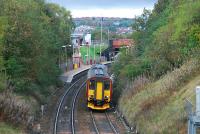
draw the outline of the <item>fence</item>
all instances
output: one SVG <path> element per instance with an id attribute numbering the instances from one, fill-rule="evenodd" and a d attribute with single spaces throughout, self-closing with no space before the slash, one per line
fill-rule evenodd
<path id="1" fill-rule="evenodd" d="M 193 92 L 192 97 L 186 99 L 185 105 L 185 109 L 187 113 L 188 125 L 188 134 L 193 134 L 200 133 L 200 112 L 199 114 L 200 110 L 199 112 L 200 108 L 200 87 L 196 87 L 196 94 L 194 93 Z M 196 96 L 196 101 L 196 102 L 194 101 L 195 99 L 192 98 L 195 98 L 194 96 Z"/>

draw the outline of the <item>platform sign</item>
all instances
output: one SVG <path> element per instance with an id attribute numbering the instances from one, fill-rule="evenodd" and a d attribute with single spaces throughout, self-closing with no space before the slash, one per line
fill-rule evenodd
<path id="1" fill-rule="evenodd" d="M 91 34 L 86 34 L 85 37 L 85 41 L 86 45 L 91 45 Z"/>

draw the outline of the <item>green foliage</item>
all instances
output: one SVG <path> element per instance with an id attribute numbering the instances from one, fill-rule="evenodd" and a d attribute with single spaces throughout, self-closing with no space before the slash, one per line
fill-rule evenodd
<path id="1" fill-rule="evenodd" d="M 195 1 L 191 2 L 187 1 L 175 0 L 171 1 L 167 0 L 158 0 L 152 12 L 145 9 L 144 10 L 143 14 L 135 19 L 135 23 L 133 25 L 133 29 L 137 31 L 132 34 L 134 40 L 136 44 L 134 53 L 131 60 L 129 57 L 124 58 L 124 60 L 129 60 L 129 65 L 125 65 L 120 67 L 122 71 L 118 71 L 119 77 L 121 73 L 121 75 L 125 77 L 131 77 L 133 78 L 144 73 L 148 73 L 149 74 L 156 79 L 163 75 L 168 71 L 174 68 L 181 66 L 184 62 L 190 58 L 195 57 L 199 57 L 199 46 L 200 24 L 199 16 L 200 8 L 200 1 Z M 143 61 L 147 61 L 148 65 L 142 69 L 144 63 Z M 121 60 L 119 64 L 124 63 Z M 136 61 L 140 61 L 142 62 L 134 62 Z"/>
<path id="2" fill-rule="evenodd" d="M 2 70 L 0 73 L 0 92 L 4 91 L 6 87 L 6 80 L 7 78 L 5 70 Z"/>
<path id="3" fill-rule="evenodd" d="M 165 10 L 168 6 L 169 4 L 169 0 L 158 0 L 157 4 L 155 4 L 154 9 L 154 14 L 160 14 L 165 11 Z"/>
<path id="4" fill-rule="evenodd" d="M 139 60 L 137 59 L 139 61 L 133 61 L 130 63 L 123 66 L 123 70 L 120 71 L 120 73 L 122 77 L 126 77 L 126 76 L 130 79 L 136 76 L 140 75 L 147 72 L 144 71 L 151 69 L 150 68 L 150 64 L 149 59 L 145 59 L 146 58 L 142 59 Z"/>
<path id="5" fill-rule="evenodd" d="M 187 133 L 187 116 L 186 112 L 184 108 L 185 104 L 185 98 L 189 98 L 189 99 L 195 106 L 195 98 L 194 91 L 195 87 L 199 84 L 200 75 L 199 74 L 199 69 L 200 67 L 199 60 L 194 59 L 190 61 L 185 63 L 181 67 L 170 72 L 166 74 L 161 78 L 153 82 L 146 81 L 144 76 L 140 76 L 135 79 L 129 87 L 129 81 L 128 86 L 124 91 L 120 98 L 118 106 L 123 113 L 130 125 L 135 125 L 141 133 L 156 134 L 154 133 L 170 133 L 174 134 L 178 132 Z"/>
<path id="6" fill-rule="evenodd" d="M 80 49 L 82 58 L 85 63 L 87 59 L 86 55 L 89 53 L 89 57 L 90 59 L 94 59 L 94 53 L 95 55 L 95 59 L 98 59 L 100 54 L 100 46 L 98 45 L 93 46 L 95 45 L 91 45 L 89 48 L 89 50 L 87 46 L 82 46 Z M 103 51 L 109 46 L 107 45 L 102 45 L 101 47 L 101 51 Z"/>
<path id="7" fill-rule="evenodd" d="M 92 31 L 91 35 L 92 35 L 91 39 L 94 40 L 101 40 L 101 29 L 98 28 L 96 29 L 93 31 Z M 108 37 L 107 33 L 104 31 L 102 31 L 102 39 L 107 39 Z"/>
<path id="8" fill-rule="evenodd" d="M 13 83 L 15 87 L 15 92 L 22 93 L 39 92 L 44 95 L 48 95 L 48 87 L 57 84 L 57 77 L 60 72 L 58 66 L 56 65 L 59 57 L 59 51 L 62 46 L 70 43 L 70 34 L 73 27 L 72 18 L 70 12 L 59 6 L 55 4 L 46 3 L 42 0 L 11 0 L 7 1 L 3 0 L 0 3 L 1 7 L 0 18 L 0 52 L 4 47 L 3 56 L 3 62 L 0 54 L 0 67 L 5 66 L 8 75 Z"/>
<path id="9" fill-rule="evenodd" d="M 200 58 L 200 17 L 200 1 L 195 1 L 191 2 L 189 1 L 175 0 L 171 1 L 167 0 L 158 0 L 158 2 L 155 6 L 152 12 L 144 9 L 144 12 L 142 16 L 136 18 L 133 27 L 135 31 L 132 36 L 135 43 L 134 50 L 130 53 L 121 52 L 120 56 L 118 60 L 112 68 L 114 72 L 116 77 L 114 91 L 118 93 L 113 95 L 116 102 L 120 99 L 124 102 L 127 98 L 127 102 L 129 101 L 129 97 L 132 97 L 131 104 L 127 103 L 126 107 L 121 103 L 121 109 L 126 109 L 124 112 L 132 113 L 135 109 L 127 110 L 128 107 L 138 105 L 139 108 L 140 106 L 138 103 L 134 104 L 135 100 L 141 102 L 142 96 L 146 97 L 149 93 L 141 95 L 137 98 L 131 96 L 126 96 L 128 82 L 133 80 L 140 76 L 145 76 L 152 80 L 157 80 L 161 78 L 171 71 L 175 68 L 179 68 L 184 63 L 192 58 Z M 134 116 L 129 114 L 128 114 L 127 118 Z M 121 97 L 117 94 L 122 94 Z M 176 80 L 175 85 L 178 84 Z M 130 85 L 134 87 L 136 85 Z M 161 81 L 161 85 L 163 84 Z"/>
<path id="10" fill-rule="evenodd" d="M 133 22 L 133 26 L 132 26 L 134 30 L 139 31 L 143 31 L 147 28 L 146 27 L 149 16 L 151 12 L 151 11 L 144 8 L 143 13 L 142 15 L 136 18 L 134 24 Z"/>
<path id="11" fill-rule="evenodd" d="M 3 91 L 6 87 L 6 71 L 4 65 L 3 52 L 4 46 L 3 44 L 5 32 L 4 31 L 7 27 L 7 17 L 3 16 L 1 17 L 0 18 L 0 91 Z"/>
<path id="12" fill-rule="evenodd" d="M 1 122 L 0 123 L 0 133 L 3 134 L 19 134 L 23 133 L 23 132 L 16 128 L 5 123 Z"/>

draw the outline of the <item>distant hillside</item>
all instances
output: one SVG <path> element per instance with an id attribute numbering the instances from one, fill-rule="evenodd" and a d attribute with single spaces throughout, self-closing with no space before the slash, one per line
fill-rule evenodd
<path id="1" fill-rule="evenodd" d="M 134 20 L 129 18 L 103 18 L 103 26 L 106 27 L 129 27 L 133 24 Z M 73 19 L 76 26 L 86 25 L 98 27 L 101 25 L 101 18 L 99 17 L 85 17 L 83 18 L 75 18 Z"/>
<path id="2" fill-rule="evenodd" d="M 132 24 L 135 22 L 134 19 L 126 18 L 103 18 L 103 23 L 102 22 L 103 30 L 103 35 L 104 37 L 102 38 L 106 38 L 108 37 L 107 33 L 109 29 L 109 37 L 112 38 L 129 38 L 133 31 L 132 28 Z M 102 18 L 100 17 L 86 17 L 82 18 L 74 18 L 73 20 L 75 24 L 76 28 L 74 32 L 77 33 L 88 33 L 88 32 L 92 33 L 93 37 L 93 39 L 99 40 L 100 38 L 100 34 L 101 20 Z"/>

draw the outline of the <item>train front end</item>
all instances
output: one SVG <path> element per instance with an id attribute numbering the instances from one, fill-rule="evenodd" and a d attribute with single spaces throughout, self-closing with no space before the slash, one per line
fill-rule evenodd
<path id="1" fill-rule="evenodd" d="M 86 87 L 87 103 L 87 107 L 91 109 L 98 110 L 105 110 L 110 108 L 110 103 L 112 99 L 112 80 L 107 76 L 109 75 L 100 74 L 102 75 L 96 75 L 92 77 L 90 77 L 87 81 Z"/>

